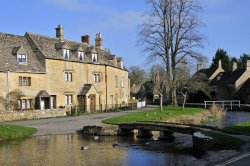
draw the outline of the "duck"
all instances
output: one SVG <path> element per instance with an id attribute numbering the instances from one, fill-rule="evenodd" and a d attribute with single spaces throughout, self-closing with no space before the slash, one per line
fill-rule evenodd
<path id="1" fill-rule="evenodd" d="M 90 147 L 84 146 L 83 146 L 82 145 L 81 150 L 86 150 Z"/>
<path id="2" fill-rule="evenodd" d="M 98 136 L 93 136 L 93 138 L 96 142 L 99 138 Z"/>

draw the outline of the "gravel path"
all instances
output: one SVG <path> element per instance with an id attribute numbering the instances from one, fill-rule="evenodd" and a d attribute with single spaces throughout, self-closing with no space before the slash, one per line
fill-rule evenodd
<path id="1" fill-rule="evenodd" d="M 54 135 L 61 134 L 66 134 L 75 133 L 80 130 L 81 130 L 83 126 L 90 125 L 106 125 L 102 123 L 102 120 L 113 117 L 132 113 L 137 112 L 148 110 L 152 110 L 158 108 L 158 106 L 147 106 L 147 107 L 140 109 L 136 110 L 119 112 L 109 113 L 103 113 L 86 115 L 74 117 L 53 118 L 48 119 L 30 120 L 23 121 L 7 122 L 1 124 L 11 124 L 20 125 L 24 126 L 37 128 L 38 130 L 36 134 L 33 135 L 35 136 L 47 135 L 56 134 Z"/>

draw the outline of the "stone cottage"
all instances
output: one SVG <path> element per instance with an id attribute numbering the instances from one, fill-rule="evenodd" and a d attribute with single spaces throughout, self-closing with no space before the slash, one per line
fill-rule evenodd
<path id="1" fill-rule="evenodd" d="M 27 110 L 31 109 L 31 104 L 35 102 L 35 109 L 51 109 L 61 107 L 69 107 L 73 105 L 82 106 L 85 110 L 90 111 L 104 110 L 117 105 L 126 104 L 130 96 L 130 81 L 128 77 L 128 72 L 124 65 L 123 59 L 112 54 L 103 48 L 103 38 L 101 33 L 96 34 L 95 41 L 95 45 L 91 45 L 90 40 L 90 36 L 86 35 L 81 37 L 81 42 L 66 40 L 64 37 L 64 28 L 60 24 L 56 29 L 56 37 L 51 37 L 27 32 L 24 36 L 0 33 L 0 92 L 0 96 L 5 97 L 10 91 L 19 90 L 25 95 L 18 100 L 18 109 L 23 110 Z"/>
<path id="2" fill-rule="evenodd" d="M 237 64 L 235 61 L 233 64 L 232 71 L 225 72 L 222 68 L 221 63 L 221 61 L 219 61 L 217 68 L 203 69 L 199 69 L 199 66 L 196 74 L 201 73 L 199 74 L 204 73 L 205 77 L 205 79 L 210 87 L 210 96 L 212 100 L 226 100 L 241 99 L 243 103 L 250 103 L 249 96 L 250 92 L 249 90 L 247 91 L 249 85 L 250 73 L 250 61 L 247 61 L 245 68 L 237 68 Z"/>

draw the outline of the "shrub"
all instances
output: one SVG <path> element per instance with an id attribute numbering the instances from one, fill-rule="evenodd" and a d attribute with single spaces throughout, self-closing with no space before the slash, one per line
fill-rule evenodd
<path id="1" fill-rule="evenodd" d="M 2 97 L 0 97 L 0 112 L 2 112 L 6 110 L 6 99 Z"/>
<path id="2" fill-rule="evenodd" d="M 223 109 L 215 105 L 214 105 L 209 108 L 209 109 L 195 115 L 183 115 L 173 119 L 172 119 L 167 122 L 176 122 L 186 124 L 193 124 L 197 125 L 198 124 L 202 124 L 210 121 L 213 120 L 222 118 L 226 114 L 224 110 L 223 112 Z"/>

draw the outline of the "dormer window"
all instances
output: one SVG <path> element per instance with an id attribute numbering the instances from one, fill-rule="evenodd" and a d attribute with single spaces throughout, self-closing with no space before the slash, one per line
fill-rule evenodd
<path id="1" fill-rule="evenodd" d="M 92 53 L 92 62 L 98 62 L 98 57 L 96 53 Z"/>
<path id="2" fill-rule="evenodd" d="M 25 54 L 18 54 L 17 56 L 17 60 L 19 64 L 26 64 L 27 62 L 27 55 Z"/>
<path id="3" fill-rule="evenodd" d="M 85 58 L 84 52 L 80 51 L 78 53 L 78 60 L 83 61 Z"/>
<path id="4" fill-rule="evenodd" d="M 65 59 L 69 59 L 70 55 L 70 50 L 68 49 L 63 49 L 63 58 Z"/>

